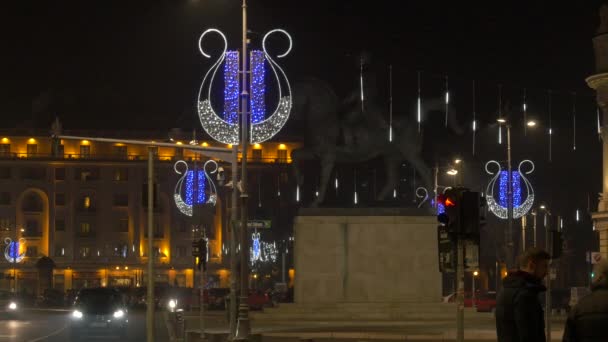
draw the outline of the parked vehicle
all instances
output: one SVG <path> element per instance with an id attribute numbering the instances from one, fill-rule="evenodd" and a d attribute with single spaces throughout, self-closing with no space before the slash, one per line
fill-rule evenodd
<path id="1" fill-rule="evenodd" d="M 496 291 L 490 291 L 482 294 L 480 294 L 476 297 L 475 302 L 477 312 L 494 312 L 496 305 Z"/>

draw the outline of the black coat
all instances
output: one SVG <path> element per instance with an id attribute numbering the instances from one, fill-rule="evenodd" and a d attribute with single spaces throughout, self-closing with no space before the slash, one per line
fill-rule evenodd
<path id="1" fill-rule="evenodd" d="M 576 306 L 571 309 L 565 327 L 563 339 L 564 342 L 604 342 L 608 341 L 608 287 L 604 286 L 599 286 L 592 289 L 590 294 L 582 298 Z"/>
<path id="2" fill-rule="evenodd" d="M 544 312 L 539 299 L 539 293 L 546 291 L 546 287 L 542 285 L 541 280 L 528 273 L 521 271 L 510 273 L 503 279 L 503 288 L 499 293 L 497 297 L 496 316 L 496 325 L 498 342 L 541 342 L 545 341 L 544 323 Z"/>

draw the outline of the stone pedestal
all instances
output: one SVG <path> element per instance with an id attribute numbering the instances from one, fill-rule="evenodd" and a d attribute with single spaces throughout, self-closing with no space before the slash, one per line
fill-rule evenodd
<path id="1" fill-rule="evenodd" d="M 436 217 L 426 210 L 412 209 L 368 208 L 355 208 L 351 209 L 302 209 L 294 224 L 295 236 L 295 304 L 317 304 L 322 305 L 346 303 L 439 303 L 441 299 L 441 275 L 438 268 L 437 233 Z"/>

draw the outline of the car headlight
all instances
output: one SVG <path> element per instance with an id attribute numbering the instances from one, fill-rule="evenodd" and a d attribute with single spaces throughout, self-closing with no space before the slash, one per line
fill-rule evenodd
<path id="1" fill-rule="evenodd" d="M 16 310 L 17 308 L 17 304 L 14 302 L 10 302 L 9 306 L 8 304 L 8 309 L 12 310 Z"/>
<path id="2" fill-rule="evenodd" d="M 83 313 L 81 311 L 75 310 L 74 310 L 72 314 L 72 317 L 77 319 L 81 319 L 83 317 Z"/>
<path id="3" fill-rule="evenodd" d="M 169 301 L 168 305 L 171 310 L 175 309 L 177 305 L 177 300 L 172 299 L 170 300 Z"/>
<path id="4" fill-rule="evenodd" d="M 123 310 L 118 310 L 114 312 L 113 317 L 116 318 L 122 318 L 124 315 L 125 314 Z"/>

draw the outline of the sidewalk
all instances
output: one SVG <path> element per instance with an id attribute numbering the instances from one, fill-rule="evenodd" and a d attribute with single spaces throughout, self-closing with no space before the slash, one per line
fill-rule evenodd
<path id="1" fill-rule="evenodd" d="M 341 321 L 319 321 L 315 322 L 307 321 L 255 321 L 251 323 L 252 328 L 253 340 L 265 342 L 299 342 L 308 340 L 315 341 L 363 341 L 372 340 L 376 342 L 389 341 L 455 341 L 456 337 L 455 322 L 434 320 L 424 321 L 371 321 L 365 322 Z M 496 335 L 493 317 L 488 315 L 487 319 L 465 323 L 465 340 L 473 342 L 496 342 Z M 209 337 L 209 341 L 224 341 L 228 331 L 228 326 L 224 315 L 213 314 L 206 317 L 206 333 Z M 564 317 L 557 317 L 553 320 L 552 341 L 562 341 Z M 187 330 L 198 331 L 199 317 L 192 313 L 188 313 L 185 317 Z M 198 337 L 187 341 L 201 341 Z"/>

